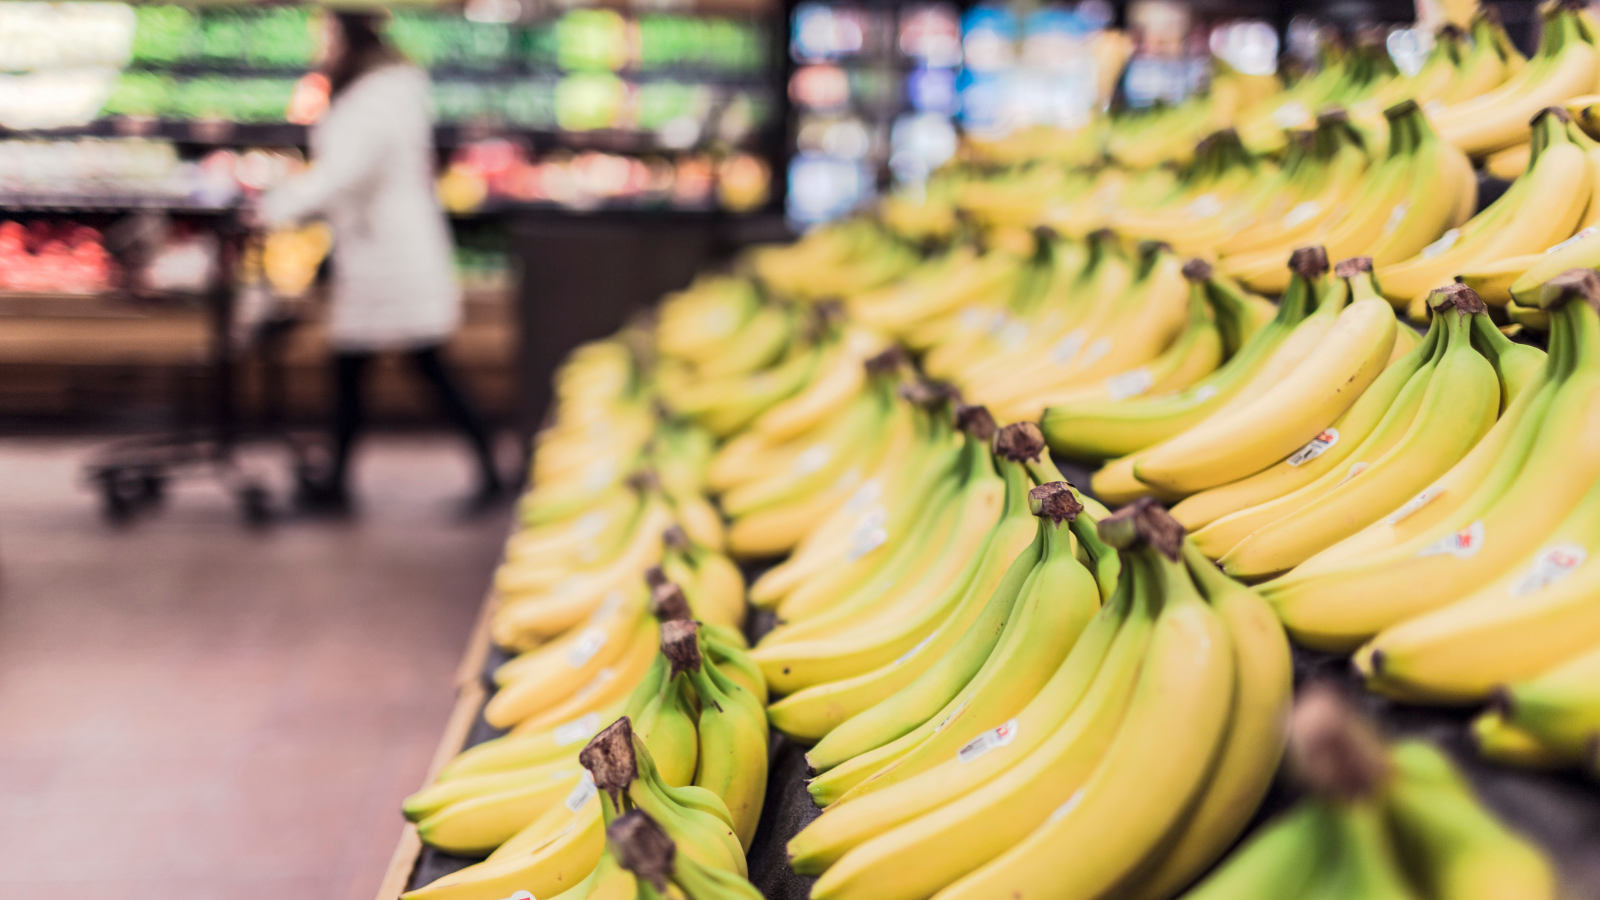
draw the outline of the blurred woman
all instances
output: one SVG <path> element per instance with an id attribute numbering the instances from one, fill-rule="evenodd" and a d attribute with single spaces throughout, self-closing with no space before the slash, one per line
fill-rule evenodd
<path id="1" fill-rule="evenodd" d="M 477 464 L 478 483 L 468 508 L 484 508 L 503 494 L 486 428 L 443 359 L 442 348 L 461 321 L 461 299 L 454 275 L 451 235 L 434 190 L 434 154 L 430 84 L 426 73 L 410 63 L 386 40 L 381 29 L 382 14 L 338 12 L 324 15 L 321 67 L 329 82 L 329 106 L 309 134 L 313 164 L 307 172 L 262 198 L 256 216 L 268 226 L 292 225 L 314 217 L 326 218 L 334 234 L 333 271 L 329 327 L 336 395 L 331 466 L 324 474 L 302 473 L 298 497 L 303 506 L 339 511 L 349 508 L 348 475 L 352 450 L 363 421 L 363 377 L 377 352 L 401 352 L 431 388 L 441 410 L 468 439 Z"/>

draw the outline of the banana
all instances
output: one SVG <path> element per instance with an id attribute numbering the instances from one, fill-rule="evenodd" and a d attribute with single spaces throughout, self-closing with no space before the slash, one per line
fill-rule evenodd
<path id="1" fill-rule="evenodd" d="M 1591 488 L 1568 519 L 1547 536 L 1539 547 L 1501 577 L 1439 610 L 1398 623 L 1380 632 L 1357 653 L 1356 661 L 1375 689 L 1396 695 L 1457 701 L 1485 698 L 1499 685 L 1533 677 L 1557 661 L 1579 652 L 1600 638 L 1600 622 L 1582 602 L 1597 575 L 1586 559 L 1600 547 L 1599 490 Z"/>
<path id="2" fill-rule="evenodd" d="M 674 841 L 658 823 L 641 809 L 634 809 L 616 818 L 606 829 L 609 854 L 623 870 L 633 873 L 638 897 L 654 900 L 667 896 L 668 881 L 678 889 L 686 900 L 760 900 L 761 894 L 746 879 L 720 869 L 704 866 L 692 856 L 679 854 Z"/>
<path id="3" fill-rule="evenodd" d="M 1108 462 L 1093 476 L 1094 493 L 1114 503 L 1124 503 L 1141 496 L 1156 495 L 1173 502 L 1182 498 L 1178 493 L 1155 488 L 1138 480 L 1134 470 L 1143 453 L 1159 449 L 1209 420 L 1227 415 L 1254 402 L 1259 396 L 1283 381 L 1327 334 L 1350 296 L 1341 281 L 1330 288 L 1323 277 L 1327 270 L 1327 260 L 1319 246 L 1298 250 L 1289 263 L 1296 273 L 1285 296 L 1285 304 L 1316 310 L 1313 315 L 1291 314 L 1300 319 L 1277 344 L 1266 351 L 1266 360 L 1241 376 L 1245 381 L 1228 400 L 1173 436 L 1146 449 Z"/>
<path id="4" fill-rule="evenodd" d="M 1165 667 L 1184 668 L 1182 682 L 1191 690 L 1217 690 L 1216 702 L 1186 703 L 1191 716 L 1212 716 L 1213 746 L 1219 741 L 1228 712 L 1232 674 L 1225 633 L 1198 595 L 1180 564 L 1153 558 L 1154 551 L 1139 551 L 1142 566 L 1147 566 L 1168 601 L 1155 627 L 1148 663 L 1121 678 L 1120 701 L 1107 698 L 1111 713 L 1074 718 L 1099 721 L 1099 727 L 1057 733 L 1000 777 L 952 803 L 853 848 L 824 873 L 813 889 L 813 897 L 922 897 L 977 869 L 1038 825 L 1034 837 L 1052 829 L 1046 819 L 1077 787 L 1091 793 L 1102 780 L 1100 761 L 1127 747 L 1157 713 L 1153 685 L 1177 674 Z M 1155 540 L 1176 557 L 1177 542 L 1142 509 L 1103 521 L 1100 528 L 1117 544 Z M 1206 664 L 1190 668 L 1178 661 L 1196 659 L 1177 649 L 1184 641 L 1179 632 L 1207 642 Z M 1208 769 L 1211 754 L 1202 735 L 1195 768 Z M 1121 708 L 1127 709 L 1127 722 L 1118 727 Z M 961 881 L 946 890 L 961 890 Z"/>
<path id="5" fill-rule="evenodd" d="M 591 680 L 570 695 L 555 704 L 519 722 L 512 727 L 512 734 L 528 734 L 541 732 L 556 724 L 575 720 L 590 712 L 604 709 L 630 694 L 649 674 L 659 653 L 657 627 L 654 621 L 646 620 L 641 623 L 628 648 L 613 665 L 600 669 Z"/>
<path id="6" fill-rule="evenodd" d="M 1195 424 L 1239 395 L 1254 379 L 1255 374 L 1273 358 L 1276 349 L 1315 306 L 1316 299 L 1305 283 L 1297 283 L 1285 296 L 1272 320 L 1250 335 L 1227 362 L 1211 374 L 1172 396 L 1137 398 L 1108 403 L 1079 403 L 1046 407 L 1039 422 L 1054 451 L 1079 459 L 1125 456 L 1170 437 Z M 1190 277 L 1202 283 L 1207 298 L 1237 296 L 1238 287 L 1216 275 L 1208 265 L 1193 260 L 1186 268 Z M 1217 310 L 1223 309 L 1226 301 L 1216 300 Z"/>
<path id="7" fill-rule="evenodd" d="M 1303 896 L 1320 900 L 1361 897 L 1365 900 L 1419 900 L 1421 895 L 1407 882 L 1394 845 L 1389 835 L 1382 805 L 1373 800 L 1361 799 L 1336 807 L 1333 812 L 1334 829 L 1331 865 L 1321 876 L 1317 885 Z"/>
<path id="8" fill-rule="evenodd" d="M 1544 746 L 1528 732 L 1508 722 L 1499 711 L 1491 709 L 1474 720 L 1471 727 L 1472 737 L 1480 754 L 1491 760 L 1520 767 L 1547 770 L 1567 768 L 1572 760 Z"/>
<path id="9" fill-rule="evenodd" d="M 1509 685 L 1498 693 L 1498 704 L 1507 722 L 1524 732 L 1550 751 L 1577 762 L 1593 752 L 1600 735 L 1600 664 L 1600 643 L 1585 652 L 1566 660 L 1534 678 Z"/>
<path id="10" fill-rule="evenodd" d="M 1375 275 L 1386 295 L 1395 301 L 1407 300 L 1442 284 L 1463 267 L 1542 251 L 1574 233 L 1589 201 L 1591 173 L 1584 151 L 1567 137 L 1565 111 L 1555 106 L 1541 111 L 1534 121 L 1533 161 L 1511 190 L 1478 215 L 1408 260 L 1381 267 Z"/>
<path id="11" fill-rule="evenodd" d="M 564 886 L 579 883 L 594 869 L 604 849 L 604 832 L 600 804 L 591 789 L 575 791 L 568 799 L 576 801 L 577 811 L 558 805 L 554 813 L 564 813 L 568 823 L 560 833 L 529 852 L 481 862 L 445 876 L 425 886 L 402 895 L 407 900 L 500 900 L 516 890 L 540 890 L 549 895 L 562 891 Z"/>
<path id="12" fill-rule="evenodd" d="M 919 760 L 903 759 L 858 786 L 851 799 L 830 808 L 793 838 L 788 847 L 792 867 L 801 874 L 817 875 L 851 848 L 950 803 L 999 776 L 1048 740 L 1086 740 L 1095 748 L 1102 748 L 1116 724 L 1148 643 L 1159 599 L 1152 595 L 1150 579 L 1132 559 L 1117 589 L 1039 693 L 1017 714 L 1015 726 L 961 755 L 949 754 L 918 772 L 910 772 Z M 990 727 L 998 729 L 1008 723 L 1004 721 Z"/>
<path id="13" fill-rule="evenodd" d="M 1584 37 L 1578 16 L 1571 10 L 1557 4 L 1545 16 L 1545 26 L 1540 48 L 1533 61 L 1519 73 L 1494 90 L 1435 112 L 1432 117 L 1441 137 L 1468 154 L 1480 156 L 1515 145 L 1525 136 L 1526 123 L 1538 110 L 1592 91 L 1600 71 L 1600 59 L 1594 46 Z"/>
<path id="14" fill-rule="evenodd" d="M 1446 756 L 1429 744 L 1413 740 L 1396 744 L 1390 753 L 1396 769 L 1395 781 L 1385 790 L 1384 803 L 1393 828 L 1396 845 L 1417 873 L 1428 896 L 1461 900 L 1489 900 L 1506 897 L 1551 900 L 1556 896 L 1556 878 L 1548 859 L 1529 843 L 1511 833 L 1481 805 Z"/>
<path id="15" fill-rule="evenodd" d="M 1267 823 L 1196 887 L 1183 895 L 1184 900 L 1234 900 L 1305 897 L 1320 869 L 1318 857 L 1331 845 L 1335 830 L 1333 813 L 1322 802 L 1308 801 Z"/>
<path id="16" fill-rule="evenodd" d="M 1500 386 L 1492 365 L 1471 345 L 1472 318 L 1486 314 L 1486 308 L 1468 288 L 1458 286 L 1435 295 L 1435 315 L 1446 319 L 1443 353 L 1430 374 L 1414 420 L 1397 441 L 1358 472 L 1355 462 L 1346 471 L 1343 482 L 1295 510 L 1253 532 L 1220 558 L 1223 569 L 1236 577 L 1257 579 L 1290 569 L 1317 552 L 1390 513 L 1454 466 L 1492 427 L 1499 409 Z M 1365 446 L 1353 455 L 1366 457 Z"/>
<path id="17" fill-rule="evenodd" d="M 1389 516 L 1320 553 L 1297 568 L 1296 577 L 1307 576 L 1345 561 L 1375 556 L 1422 535 L 1469 500 L 1489 472 L 1508 453 L 1520 459 L 1535 430 L 1524 426 L 1523 419 L 1541 420 L 1551 398 L 1547 377 L 1560 367 L 1534 348 L 1512 344 L 1492 325 L 1475 316 L 1474 344 L 1495 366 L 1501 382 L 1502 414 L 1490 431 L 1457 466 Z M 1566 334 L 1557 334 L 1552 347 L 1563 346 Z"/>
<path id="18" fill-rule="evenodd" d="M 1027 823 L 1039 823 L 1023 840 L 934 894 L 945 900 L 976 897 L 1013 896 L 1036 898 L 1096 897 L 1113 888 L 1140 864 L 1172 829 L 1204 787 L 1226 734 L 1236 676 L 1231 642 L 1219 617 L 1199 596 L 1174 547 L 1155 562 L 1165 577 L 1165 604 L 1123 725 L 1092 774 L 1068 796 L 1052 794 L 1029 798 Z M 1066 878 L 1060 870 L 1065 848 L 1070 848 L 1072 863 Z M 1181 744 L 1189 751 L 1176 757 L 1162 749 Z M 1040 821 L 1033 814 L 1060 803 Z M 983 820 L 985 830 L 996 827 L 992 819 Z M 1119 527 L 1133 524 L 1113 516 Z"/>
<path id="19" fill-rule="evenodd" d="M 847 632 L 824 640 L 800 640 L 771 647 L 759 646 L 751 653 L 774 691 L 783 695 L 811 686 L 864 675 L 898 660 L 902 664 L 896 668 L 913 676 L 924 667 L 915 657 L 931 651 L 930 659 L 936 656 L 979 615 L 983 601 L 1002 577 L 1005 568 L 1030 541 L 1032 526 L 1026 503 L 1026 476 L 1021 467 L 1001 460 L 1005 496 L 1004 509 L 982 554 L 973 558 L 970 591 L 965 579 L 959 579 L 933 603 L 909 616 L 893 618 L 882 625 L 869 617 Z M 989 451 L 975 440 L 973 452 L 981 457 Z M 783 729 L 775 713 L 772 722 Z"/>
<path id="20" fill-rule="evenodd" d="M 619 604 L 597 610 L 584 628 L 571 630 L 564 636 L 515 658 L 498 668 L 494 678 L 500 688 L 484 707 L 484 719 L 496 728 L 508 728 L 550 707 L 591 681 L 599 671 L 613 665 L 629 647 L 636 632 L 652 630 L 645 614 L 645 593 L 641 586 Z"/>
<path id="21" fill-rule="evenodd" d="M 1221 575 L 1191 543 L 1185 542 L 1184 561 L 1193 579 L 1226 626 L 1234 650 L 1236 671 L 1232 716 L 1218 761 L 1197 805 L 1188 813 L 1154 866 L 1117 892 L 1121 900 L 1154 900 L 1171 897 L 1212 864 L 1244 829 L 1271 785 L 1286 746 L 1288 717 L 1293 691 L 1293 667 L 1287 638 L 1270 607 L 1256 593 Z"/>
<path id="22" fill-rule="evenodd" d="M 774 648 L 791 671 L 783 674 L 786 679 L 809 673 L 812 666 L 799 667 L 800 659 L 839 674 L 835 678 L 811 677 L 807 687 L 772 705 L 767 712 L 774 727 L 791 735 L 820 738 L 838 724 L 890 696 L 919 677 L 955 645 L 984 610 L 985 602 L 996 590 L 1011 562 L 1029 546 L 1026 498 L 1026 476 L 1018 465 L 1005 464 L 1007 487 L 1006 511 L 962 570 L 934 600 L 899 624 L 890 618 L 885 625 L 854 629 L 844 637 L 803 642 Z M 778 663 L 778 658 L 763 659 L 763 668 Z"/>
<path id="23" fill-rule="evenodd" d="M 1525 458 L 1505 454 L 1479 489 L 1480 500 L 1465 504 L 1424 538 L 1377 558 L 1332 566 L 1305 578 L 1281 578 L 1262 589 L 1297 639 L 1322 647 L 1352 648 L 1388 626 L 1445 605 L 1504 572 L 1539 545 L 1582 498 L 1570 489 L 1571 483 L 1591 483 L 1600 473 L 1600 460 L 1591 460 L 1586 448 L 1600 443 L 1600 368 L 1595 363 L 1595 342 L 1600 339 L 1600 317 L 1587 299 L 1569 303 L 1575 292 L 1600 298 L 1600 283 L 1590 271 L 1558 283 L 1566 288 L 1545 302 L 1554 309 L 1557 324 L 1570 333 L 1574 352 L 1571 374 L 1563 380 Z"/>
<path id="24" fill-rule="evenodd" d="M 1219 548 L 1213 554 L 1207 527 L 1225 517 L 1290 494 L 1314 482 L 1343 463 L 1387 419 L 1412 380 L 1421 372 L 1430 371 L 1439 335 L 1439 324 L 1432 325 L 1426 338 L 1398 360 L 1391 362 L 1354 404 L 1326 430 L 1279 463 L 1251 476 L 1194 494 L 1174 506 L 1170 512 L 1186 529 L 1193 531 L 1201 549 L 1216 558 L 1236 544 L 1238 539 L 1216 542 Z M 1340 274 L 1348 279 L 1352 296 L 1364 299 L 1377 296 L 1371 280 L 1369 261 L 1361 259 L 1340 262 Z M 1415 392 L 1420 403 L 1420 387 Z M 1400 335 L 1410 329 L 1398 329 Z"/>
<path id="25" fill-rule="evenodd" d="M 700 710 L 697 727 L 699 754 L 693 784 L 710 791 L 722 799 L 732 819 L 741 847 L 747 850 L 760 815 L 766 790 L 767 731 L 760 700 L 703 662 L 700 633 L 693 622 L 679 621 L 663 625 L 663 652 L 672 663 L 674 673 L 684 673 L 698 695 Z"/>
<path id="26" fill-rule="evenodd" d="M 812 769 L 824 772 L 893 743 L 904 742 L 919 758 L 942 761 L 999 721 L 1004 722 L 1025 705 L 1061 663 L 1097 610 L 1100 598 L 1094 576 L 1077 560 L 1067 521 L 1083 512 L 1064 481 L 1035 487 L 1029 495 L 1029 506 L 1040 519 L 1036 542 L 1038 562 L 1025 573 L 1022 567 L 1029 554 L 1019 557 L 988 603 L 997 614 L 1010 607 L 1002 631 L 974 627 L 948 654 L 908 687 L 830 732 L 806 756 Z M 890 767 L 913 754 L 910 750 Z M 1006 598 L 1010 587 L 1015 600 Z"/>
<path id="27" fill-rule="evenodd" d="M 1005 486 L 976 441 L 968 438 L 957 462 L 961 472 L 959 478 L 953 474 L 936 480 L 921 521 L 903 522 L 900 539 L 887 556 L 878 556 L 860 573 L 842 573 L 837 591 L 804 588 L 785 598 L 778 608 L 781 624 L 763 638 L 765 648 L 857 630 L 865 621 L 925 607 L 928 597 L 938 595 L 984 541 L 1004 501 Z M 867 510 L 852 537 L 852 553 L 871 552 L 879 541 L 889 541 L 889 529 L 896 525 L 879 508 Z"/>
<path id="28" fill-rule="evenodd" d="M 1392 311 L 1380 301 L 1364 300 L 1347 307 L 1320 343 L 1288 376 L 1245 405 L 1209 419 L 1190 430 L 1140 454 L 1133 467 L 1135 477 L 1154 488 L 1175 493 L 1192 493 L 1259 472 L 1287 456 L 1336 420 L 1374 380 L 1386 364 L 1394 344 L 1396 324 Z"/>

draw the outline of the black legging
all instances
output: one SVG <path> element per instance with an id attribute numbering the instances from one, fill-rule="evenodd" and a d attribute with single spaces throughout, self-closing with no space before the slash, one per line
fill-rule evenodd
<path id="1" fill-rule="evenodd" d="M 407 352 L 405 356 L 432 388 L 440 409 L 469 442 L 479 467 L 479 485 L 482 490 L 500 487 L 487 432 L 475 410 L 450 373 L 441 355 L 439 345 L 431 345 Z M 375 354 L 371 352 L 340 352 L 335 355 L 336 405 L 333 429 L 335 443 L 330 485 L 339 489 L 345 486 L 352 447 L 364 420 L 363 384 L 365 371 Z"/>

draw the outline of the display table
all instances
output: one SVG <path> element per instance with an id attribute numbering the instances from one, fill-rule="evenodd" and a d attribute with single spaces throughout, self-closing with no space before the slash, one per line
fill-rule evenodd
<path id="1" fill-rule="evenodd" d="M 1476 706 L 1456 709 L 1400 705 L 1365 691 L 1347 656 L 1294 649 L 1296 693 L 1313 681 L 1336 681 L 1390 737 L 1411 736 L 1432 740 L 1453 757 L 1489 807 L 1545 849 L 1558 862 L 1570 900 L 1600 900 L 1600 784 L 1577 775 L 1540 773 L 1491 765 L 1478 757 L 1468 731 Z M 768 900 L 807 900 L 812 879 L 793 874 L 787 867 L 786 843 L 819 813 L 805 789 L 807 770 L 803 748 L 774 731 L 769 750 L 769 783 L 761 820 L 749 854 L 750 879 Z M 456 678 L 458 698 L 423 785 L 431 783 L 436 773 L 460 750 L 501 734 L 482 720 L 481 711 L 491 692 L 492 672 L 510 656 L 490 645 L 488 624 L 496 601 L 492 594 L 486 599 Z M 406 825 L 376 900 L 395 900 L 400 894 L 475 862 L 423 847 L 414 825 Z M 1280 776 L 1245 834 L 1292 804 L 1297 792 Z M 772 627 L 772 613 L 754 612 L 746 630 L 753 641 Z M 1089 470 L 1059 461 L 1063 472 L 1074 484 L 1089 484 Z M 752 581 L 761 569 L 747 567 L 746 578 Z"/>

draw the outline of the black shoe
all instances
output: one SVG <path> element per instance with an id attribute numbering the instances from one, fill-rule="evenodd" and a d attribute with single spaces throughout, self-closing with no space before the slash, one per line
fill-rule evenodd
<path id="1" fill-rule="evenodd" d="M 353 507 L 350 495 L 342 483 L 337 483 L 318 481 L 302 475 L 297 481 L 294 497 L 295 508 L 304 513 L 323 516 L 342 517 L 350 515 Z"/>
<path id="2" fill-rule="evenodd" d="M 514 499 L 514 494 L 500 482 L 484 483 L 469 497 L 459 505 L 456 516 L 463 521 L 471 521 L 506 508 Z"/>

